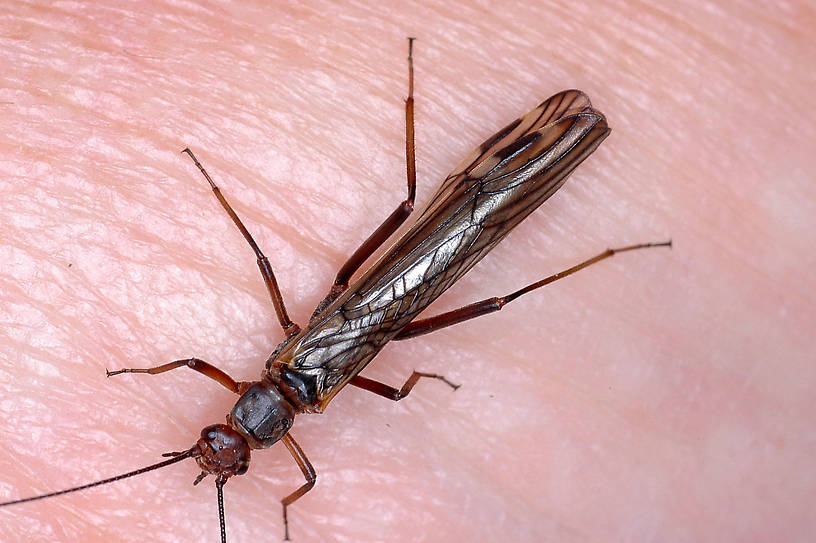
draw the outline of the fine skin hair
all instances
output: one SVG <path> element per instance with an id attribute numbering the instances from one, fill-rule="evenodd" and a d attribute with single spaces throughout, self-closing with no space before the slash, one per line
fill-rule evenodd
<path id="1" fill-rule="evenodd" d="M 293 319 L 303 325 L 347 256 L 401 200 L 405 190 L 403 103 L 407 90 L 406 37 L 415 34 L 418 206 L 454 166 L 487 136 L 559 89 L 581 87 L 607 116 L 613 134 L 560 191 L 425 314 L 433 314 L 517 288 L 611 247 L 673 237 L 675 249 L 623 254 L 510 304 L 502 312 L 411 341 L 390 344 L 363 374 L 398 387 L 413 369 L 444 374 L 462 388 L 423 381 L 399 404 L 349 387 L 319 416 L 300 416 L 292 432 L 319 473 L 315 489 L 289 509 L 294 541 L 606 541 L 801 540 L 809 531 L 812 484 L 812 330 L 813 255 L 816 158 L 807 146 L 816 125 L 808 35 L 815 16 L 803 1 L 769 14 L 731 6 L 703 12 L 693 3 L 668 7 L 504 3 L 501 12 L 468 4 L 442 8 L 429 2 L 368 9 L 345 2 L 286 8 L 239 3 L 197 8 L 158 4 L 135 8 L 97 2 L 60 8 L 19 6 L 2 17 L 0 149 L 0 416 L 3 420 L 0 499 L 11 499 L 91 481 L 155 462 L 163 452 L 190 447 L 203 426 L 222 421 L 236 397 L 192 371 L 105 378 L 105 368 L 143 367 L 197 355 L 240 379 L 255 379 L 281 334 L 251 252 L 181 149 L 189 145 L 229 198 L 271 261 Z M 127 482 L 0 511 L 1 541 L 215 541 L 219 535 L 213 481 L 190 486 L 198 471 L 192 460 Z M 275 540 L 282 535 L 279 499 L 302 483 L 301 475 L 283 447 L 255 452 L 249 472 L 224 487 L 229 541 Z"/>

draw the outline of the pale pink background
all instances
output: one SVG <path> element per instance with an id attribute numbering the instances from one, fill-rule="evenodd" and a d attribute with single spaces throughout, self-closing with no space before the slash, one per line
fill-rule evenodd
<path id="1" fill-rule="evenodd" d="M 398 385 L 414 368 L 443 373 L 463 385 L 455 394 L 439 383 L 424 383 L 398 405 L 356 389 L 342 392 L 325 415 L 299 417 L 293 432 L 320 473 L 316 489 L 291 509 L 294 541 L 491 541 L 805 541 L 813 535 L 814 445 L 816 202 L 814 6 L 806 1 L 784 3 L 772 10 L 724 1 L 650 4 L 594 2 L 402 3 L 139 3 L 133 2 L 7 3 L 0 15 L 0 370 L 0 500 L 71 486 L 152 463 L 162 452 L 191 446 L 202 426 L 222 420 L 235 398 L 193 372 L 105 379 L 104 368 L 147 366 L 195 354 L 242 379 L 257 378 L 264 359 L 282 337 L 250 251 L 180 149 L 189 144 L 215 176 L 271 259 L 293 316 L 303 324 L 346 256 L 404 196 L 403 101 L 406 89 L 406 36 L 416 35 L 419 204 L 454 165 L 485 137 L 553 92 L 570 87 L 585 89 L 608 118 L 613 134 L 561 191 L 434 307 L 431 313 L 511 290 L 614 245 L 674 238 L 675 249 L 626 254 L 520 300 L 501 313 L 424 338 L 389 346 L 364 374 Z M 104 488 L 0 511 L 0 541 L 217 541 L 217 522 L 213 481 L 191 488 L 197 469 L 189 463 Z M 283 448 L 255 453 L 250 471 L 225 487 L 229 541 L 278 541 L 282 534 L 279 499 L 300 484 L 300 473 Z"/>

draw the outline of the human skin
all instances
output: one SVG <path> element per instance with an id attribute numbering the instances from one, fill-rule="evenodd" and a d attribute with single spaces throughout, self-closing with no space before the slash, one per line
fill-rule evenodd
<path id="1" fill-rule="evenodd" d="M 161 453 L 191 446 L 202 427 L 222 420 L 236 398 L 217 384 L 185 369 L 158 376 L 125 375 L 106 380 L 104 368 L 145 367 L 196 355 L 242 380 L 255 379 L 282 334 L 249 249 L 181 149 L 188 145 L 198 154 L 270 259 L 293 318 L 303 325 L 347 256 L 404 197 L 403 100 L 406 90 L 406 36 L 416 35 L 418 206 L 464 155 L 493 132 L 561 88 L 581 87 L 608 118 L 613 134 L 565 185 L 425 314 L 429 315 L 512 290 L 613 246 L 673 238 L 674 249 L 627 253 L 514 302 L 500 313 L 384 349 L 363 374 L 397 386 L 415 369 L 442 373 L 463 386 L 455 392 L 438 382 L 422 382 L 399 404 L 349 387 L 319 416 L 299 416 L 292 432 L 318 471 L 317 487 L 289 510 L 294 541 L 797 541 L 811 534 L 810 506 L 814 501 L 813 365 L 815 196 L 813 8 L 800 1 L 768 14 L 737 7 L 615 5 L 503 3 L 502 10 L 425 2 L 370 8 L 355 4 L 267 5 L 106 4 L 95 2 L 65 8 L 18 3 L 1 17 L 0 143 L 0 414 L 3 420 L 0 499 L 18 498 L 95 480 L 155 462 Z M 0 510 L 1 541 L 216 541 L 218 528 L 212 479 L 192 488 L 197 466 L 189 462 L 102 488 Z M 249 472 L 224 487 L 229 541 L 275 541 L 283 534 L 279 500 L 303 481 L 281 446 L 254 453 Z"/>

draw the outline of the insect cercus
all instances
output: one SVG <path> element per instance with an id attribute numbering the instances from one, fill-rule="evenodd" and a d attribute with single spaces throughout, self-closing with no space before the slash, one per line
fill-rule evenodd
<path id="1" fill-rule="evenodd" d="M 416 192 L 413 107 L 413 39 L 409 39 L 409 90 L 405 108 L 406 123 L 407 196 L 341 267 L 326 297 L 319 304 L 303 329 L 289 318 L 272 267 L 218 187 L 189 149 L 184 150 L 207 180 L 215 196 L 252 248 L 285 337 L 265 362 L 259 381 L 240 382 L 199 358 L 179 360 L 148 369 L 122 369 L 107 372 L 109 376 L 125 373 L 157 374 L 183 367 L 195 370 L 240 396 L 224 423 L 204 427 L 197 442 L 185 451 L 164 454 L 170 459 L 133 471 L 68 489 L 1 503 L 3 507 L 75 492 L 151 471 L 192 457 L 202 470 L 194 484 L 213 474 L 217 490 L 221 540 L 226 541 L 222 488 L 230 477 L 248 472 L 251 450 L 268 448 L 281 440 L 299 467 L 306 482 L 282 499 L 284 538 L 289 539 L 287 507 L 311 490 L 316 480 L 316 471 L 290 432 L 297 414 L 320 413 L 345 385 L 352 385 L 396 401 L 406 397 L 420 378 L 438 379 L 455 389 L 459 386 L 436 374 L 414 371 L 399 389 L 359 375 L 388 341 L 411 338 L 496 311 L 518 297 L 618 253 L 648 247 L 670 246 L 672 242 L 646 243 L 607 250 L 575 266 L 503 296 L 491 298 L 429 318 L 417 319 L 417 315 L 469 270 L 528 215 L 556 192 L 579 164 L 610 134 L 606 119 L 580 90 L 565 90 L 554 95 L 489 138 L 447 176 L 409 230 L 394 242 L 365 273 L 350 281 L 359 268 L 412 214 Z"/>

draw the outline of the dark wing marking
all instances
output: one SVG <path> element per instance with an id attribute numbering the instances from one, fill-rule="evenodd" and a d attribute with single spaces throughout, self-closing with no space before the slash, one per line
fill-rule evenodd
<path id="1" fill-rule="evenodd" d="M 528 113 L 517 119 L 485 141 L 458 165 L 446 179 L 446 182 L 462 173 L 470 173 L 473 168 L 488 156 L 518 140 L 525 135 L 535 131 L 563 117 L 568 113 L 593 110 L 590 101 L 582 91 L 573 89 L 559 92 L 544 101 Z M 443 183 L 438 192 L 443 191 L 448 183 Z"/>
<path id="2" fill-rule="evenodd" d="M 596 148 L 609 132 L 604 116 L 592 108 L 588 98 L 581 91 L 570 90 L 557 94 L 486 141 L 444 181 L 416 222 L 394 245 L 315 321 L 313 327 L 299 338 L 289 367 L 314 376 L 323 407 L 351 377 L 360 372 L 380 348 L 474 265 L 514 227 L 556 191 L 574 169 Z"/>

